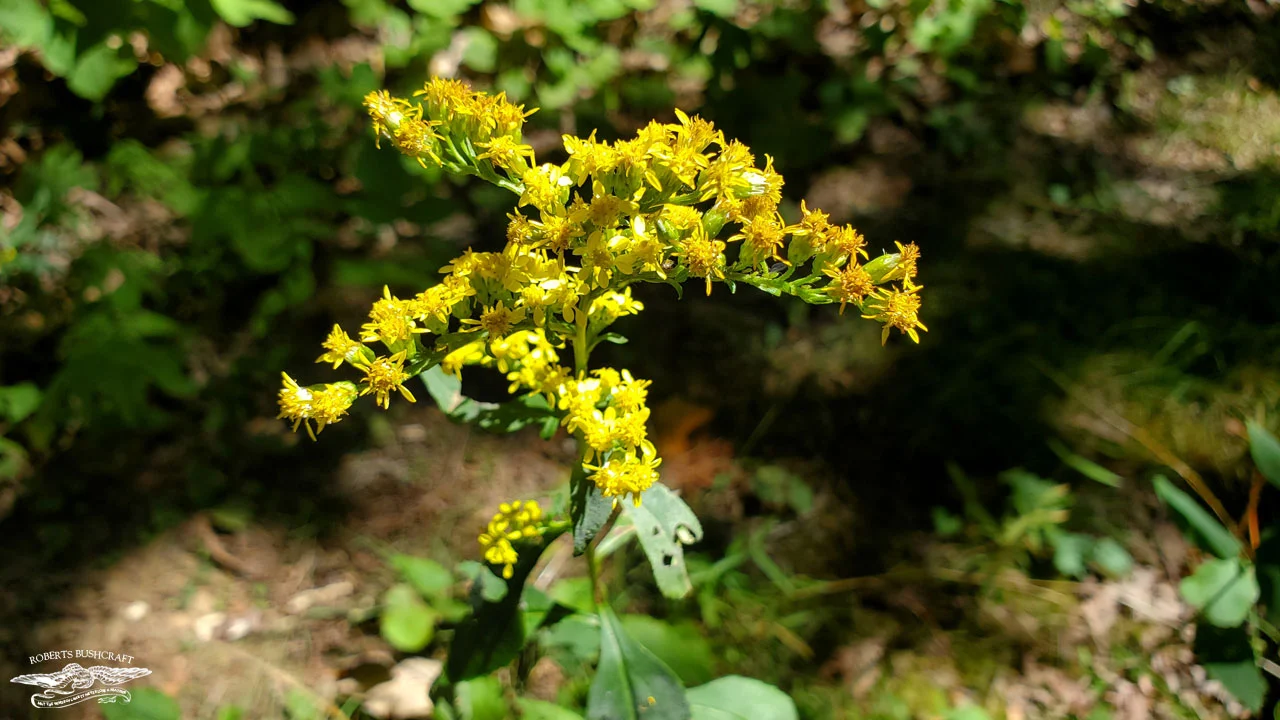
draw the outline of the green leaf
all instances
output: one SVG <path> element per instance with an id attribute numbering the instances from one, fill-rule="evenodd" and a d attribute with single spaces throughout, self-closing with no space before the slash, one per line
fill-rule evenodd
<path id="1" fill-rule="evenodd" d="M 402 554 L 392 555 L 391 563 L 408 583 L 424 597 L 435 598 L 446 595 L 454 584 L 454 578 L 451 572 L 434 560 Z"/>
<path id="2" fill-rule="evenodd" d="M 288 720 L 323 720 L 327 713 L 322 712 L 319 698 L 310 692 L 297 687 L 292 687 L 286 692 L 284 706 Z"/>
<path id="3" fill-rule="evenodd" d="M 79 56 L 67 79 L 67 87 L 81 97 L 94 101 L 99 101 L 105 97 L 117 80 L 132 73 L 137 68 L 137 62 L 133 57 L 124 55 L 116 49 L 109 48 L 104 42 L 94 46 Z"/>
<path id="4" fill-rule="evenodd" d="M 690 708 L 683 688 L 671 670 L 646 649 L 626 635 L 615 613 L 606 605 L 599 610 L 601 630 L 601 650 L 597 673 L 588 693 L 586 719 L 592 720 L 687 720 L 691 717 Z"/>
<path id="5" fill-rule="evenodd" d="M 1241 627 L 1226 629 L 1203 625 L 1196 628 L 1194 647 L 1196 662 L 1203 667 L 1210 678 L 1219 681 L 1239 702 L 1255 712 L 1261 710 L 1267 691 L 1267 683 L 1258 666 L 1247 630 Z"/>
<path id="6" fill-rule="evenodd" d="M 1082 577 L 1087 571 L 1086 559 L 1093 548 L 1094 541 L 1092 537 L 1076 533 L 1062 532 L 1053 536 L 1051 541 L 1054 548 L 1054 556 L 1053 560 L 1055 568 L 1062 575 L 1075 578 Z"/>
<path id="7" fill-rule="evenodd" d="M 145 687 L 130 691 L 131 698 L 128 703 L 111 702 L 99 706 L 106 720 L 179 720 L 181 716 L 181 708 L 177 701 L 156 689 Z"/>
<path id="8" fill-rule="evenodd" d="M 550 421 L 557 428 L 560 418 L 542 395 L 525 395 L 505 403 L 479 402 L 462 394 L 460 379 L 445 372 L 438 364 L 419 374 L 428 392 L 443 412 L 456 422 L 473 424 L 487 431 L 501 433 L 514 432 L 529 425 Z"/>
<path id="9" fill-rule="evenodd" d="M 594 594 L 590 578 L 584 577 L 575 577 L 558 580 L 550 589 L 549 597 L 557 603 L 583 614 L 594 614 L 595 608 Z"/>
<path id="10" fill-rule="evenodd" d="M 388 590 L 384 598 L 384 607 L 380 620 L 380 627 L 383 638 L 396 649 L 405 652 L 416 652 L 422 650 L 432 639 L 439 614 L 435 609 L 426 604 L 415 590 L 407 584 L 397 584 Z"/>
<path id="11" fill-rule="evenodd" d="M 478 592 L 480 599 L 486 602 L 495 603 L 504 599 L 508 592 L 507 582 L 492 571 L 488 565 L 474 561 L 464 561 L 458 564 L 459 570 L 473 581 L 473 597 Z"/>
<path id="12" fill-rule="evenodd" d="M 1179 587 L 1181 594 L 1187 602 L 1201 612 L 1208 622 L 1218 627 L 1229 628 L 1241 625 L 1259 598 L 1260 591 L 1254 567 L 1244 565 L 1238 558 L 1224 559 L 1215 558 L 1203 562 L 1192 575 L 1182 580 Z"/>
<path id="13" fill-rule="evenodd" d="M 588 479 L 582 465 L 576 465 L 571 478 L 570 517 L 573 525 L 574 555 L 581 555 L 612 514 L 614 506 L 613 499 L 604 497 L 596 485 Z"/>
<path id="14" fill-rule="evenodd" d="M 239 706 L 223 706 L 217 710 L 216 720 L 242 720 L 244 712 Z"/>
<path id="15" fill-rule="evenodd" d="M 1156 494 L 1187 520 L 1191 527 L 1203 537 L 1211 551 L 1223 558 L 1233 558 L 1238 556 L 1243 549 L 1239 539 L 1220 523 L 1192 497 L 1176 487 L 1165 476 L 1157 476 L 1153 481 Z"/>
<path id="16" fill-rule="evenodd" d="M 209 0 L 214 10 L 229 24 L 236 27 L 244 27 L 259 19 L 278 24 L 290 24 L 294 22 L 294 15 L 279 4 L 270 0 Z"/>
<path id="17" fill-rule="evenodd" d="M 464 65 L 477 72 L 490 73 L 495 70 L 498 50 L 498 41 L 492 34 L 480 27 L 468 27 L 462 31 L 466 40 L 465 48 L 463 52 L 462 61 Z"/>
<path id="18" fill-rule="evenodd" d="M 722 18 L 729 18 L 735 15 L 737 11 L 738 4 L 738 0 L 694 0 L 695 7 Z"/>
<path id="19" fill-rule="evenodd" d="M 701 540 L 703 533 L 702 526 L 693 511 L 673 491 L 661 484 L 654 484 L 642 495 L 639 507 L 623 502 L 624 511 L 636 527 L 637 536 L 653 569 L 656 582 L 664 596 L 676 599 L 685 597 L 692 589 L 684 559 L 683 546 Z"/>
<path id="20" fill-rule="evenodd" d="M 1249 421 L 1247 427 L 1250 443 L 1250 453 L 1259 472 L 1274 485 L 1280 486 L 1280 441 L 1257 422 Z"/>
<path id="21" fill-rule="evenodd" d="M 1057 440 L 1050 440 L 1048 444 L 1050 448 L 1062 461 L 1088 478 L 1111 487 L 1120 487 L 1123 481 L 1122 477 L 1106 468 L 1070 451 L 1067 447 Z"/>
<path id="22" fill-rule="evenodd" d="M 501 683 L 496 677 L 479 677 L 458 684 L 455 694 L 457 708 L 462 720 L 507 720 L 511 714 L 505 700 Z"/>
<path id="23" fill-rule="evenodd" d="M 1126 576 L 1133 568 L 1133 559 L 1129 552 L 1118 542 L 1111 538 L 1102 538 L 1093 546 L 1091 556 L 1092 561 L 1105 575 L 1115 578 Z"/>
<path id="24" fill-rule="evenodd" d="M 934 506 L 931 510 L 931 515 L 934 526 L 934 532 L 941 537 L 946 538 L 957 535 L 963 528 L 963 519 L 949 512 L 946 508 L 939 506 Z"/>
<path id="25" fill-rule="evenodd" d="M 709 643 L 695 624 L 687 622 L 675 625 L 647 615 L 629 614 L 621 617 L 622 627 L 629 636 L 651 652 L 674 672 L 685 685 L 696 685 L 710 681 L 713 677 L 714 656 Z"/>
<path id="26" fill-rule="evenodd" d="M 27 382 L 5 387 L 0 387 L 0 417 L 5 418 L 10 424 L 16 424 L 32 414 L 39 406 L 42 394 L 38 387 L 32 383 Z"/>
<path id="27" fill-rule="evenodd" d="M 472 6 L 480 0 L 408 0 L 409 6 L 419 13 L 441 20 L 454 20 Z"/>
<path id="28" fill-rule="evenodd" d="M 19 48 L 41 47 L 53 33 L 53 17 L 38 0 L 7 0 L 0 4 L 0 36 L 6 37 Z"/>
<path id="29" fill-rule="evenodd" d="M 536 565 L 543 549 L 558 537 L 559 532 L 550 531 L 543 535 L 540 544 L 523 543 L 518 546 L 519 556 L 511 577 L 505 581 L 506 592 L 498 601 L 485 598 L 482 581 L 473 585 L 471 600 L 473 613 L 456 627 L 446 663 L 446 675 L 451 682 L 459 682 L 485 675 L 507 664 L 516 657 L 524 647 L 527 637 L 523 613 L 528 606 L 524 598 L 524 587 L 529 575 Z"/>
<path id="30" fill-rule="evenodd" d="M 792 699 L 780 689 L 758 680 L 741 676 L 727 676 L 687 691 L 687 697 L 692 707 L 694 720 L 720 720 L 724 718 L 735 720 L 798 720 L 798 712 Z"/>
<path id="31" fill-rule="evenodd" d="M 522 720 L 583 720 L 581 715 L 568 709 L 552 703 L 528 698 L 518 698 L 516 702 Z"/>

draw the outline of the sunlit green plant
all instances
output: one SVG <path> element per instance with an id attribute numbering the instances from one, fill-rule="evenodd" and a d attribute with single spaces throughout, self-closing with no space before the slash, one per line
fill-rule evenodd
<path id="1" fill-rule="evenodd" d="M 596 539 L 624 513 L 633 525 L 663 594 L 680 598 L 691 590 L 681 547 L 701 537 L 699 521 L 683 501 L 657 482 L 660 458 L 646 431 L 648 383 L 624 369 L 590 368 L 590 353 L 599 343 L 621 339 L 607 331 L 615 320 L 644 310 L 629 288 L 635 282 L 667 283 L 678 290 L 691 277 L 710 295 L 714 283 L 752 285 L 774 295 L 791 295 L 813 304 L 838 304 L 884 324 L 883 341 L 894 327 L 918 342 L 920 287 L 914 283 L 919 252 L 912 243 L 870 260 L 863 236 L 852 227 L 831 225 L 826 214 L 803 206 L 797 222 L 788 225 L 779 212 L 783 180 L 768 157 L 761 167 L 746 146 L 726 138 L 708 122 L 677 111 L 677 124 L 650 123 L 633 139 L 609 143 L 565 135 L 566 162 L 539 164 L 521 134 L 527 111 L 499 96 L 476 93 L 457 80 L 431 79 L 420 93 L 421 104 L 378 91 L 365 99 L 376 134 L 424 166 L 482 178 L 516 195 L 503 252 L 466 252 L 444 268 L 444 280 L 409 299 L 384 293 L 355 337 L 335 325 L 319 361 L 356 370 L 357 380 L 304 386 L 287 375 L 279 397 L 281 416 L 314 434 L 341 420 L 358 396 L 370 395 L 385 409 L 393 396 L 416 400 L 406 382 L 420 375 L 434 398 L 453 416 L 506 429 L 539 422 L 548 436 L 561 426 L 575 438 L 580 455 L 570 481 L 567 512 L 548 512 L 534 499 L 504 502 L 479 538 L 484 559 L 505 582 L 502 592 L 485 592 L 493 581 L 477 582 L 474 613 L 457 626 L 447 666 L 448 678 L 457 683 L 509 664 L 541 621 L 528 622 L 521 612 L 522 587 L 544 549 L 562 533 L 572 533 L 575 554 L 585 554 L 602 633 L 599 669 L 586 706 L 591 718 L 688 718 L 691 704 L 673 674 L 625 634 L 603 596 Z M 463 398 L 458 381 L 463 368 L 475 364 L 504 372 L 517 399 L 503 406 L 483 406 Z"/>

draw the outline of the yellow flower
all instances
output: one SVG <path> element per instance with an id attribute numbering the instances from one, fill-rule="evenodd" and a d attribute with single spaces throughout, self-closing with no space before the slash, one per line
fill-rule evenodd
<path id="1" fill-rule="evenodd" d="M 865 259 L 867 255 L 865 248 L 866 242 L 864 236 L 850 225 L 846 225 L 838 228 L 833 228 L 828 236 L 827 249 L 835 252 L 837 261 L 846 259 L 853 263 L 860 253 Z"/>
<path id="2" fill-rule="evenodd" d="M 485 148 L 485 152 L 477 156 L 477 159 L 489 159 L 495 167 L 513 171 L 518 175 L 522 175 L 534 158 L 534 151 L 532 147 L 521 143 L 509 135 L 499 135 L 486 142 L 477 143 L 477 147 Z"/>
<path id="3" fill-rule="evenodd" d="M 694 236 L 685 241 L 676 254 L 683 259 L 690 276 L 705 278 L 707 295 L 711 294 L 712 279 L 723 280 L 725 260 L 723 253 L 726 247 L 725 242 L 718 240 L 709 240 L 703 232 L 695 232 Z"/>
<path id="4" fill-rule="evenodd" d="M 809 210 L 806 205 L 806 201 L 802 200 L 801 205 L 802 216 L 800 222 L 787 228 L 787 231 L 798 237 L 824 237 L 829 227 L 829 215 L 821 210 Z"/>
<path id="5" fill-rule="evenodd" d="M 300 425 L 305 425 L 309 436 L 314 440 L 319 432 L 327 425 L 336 423 L 344 416 L 357 395 L 356 388 L 352 383 L 344 382 L 319 386 L 301 387 L 286 373 L 282 373 L 284 387 L 279 391 L 278 400 L 281 411 L 278 418 L 293 420 L 293 430 L 296 431 Z"/>
<path id="6" fill-rule="evenodd" d="M 762 215 L 751 218 L 743 224 L 739 233 L 730 238 L 730 241 L 742 240 L 744 246 L 744 259 L 752 264 L 769 259 L 782 259 L 778 253 L 785 239 L 784 229 L 776 215 Z"/>
<path id="7" fill-rule="evenodd" d="M 292 420 L 294 424 L 292 429 L 296 432 L 300 424 L 310 417 L 312 394 L 309 389 L 298 385 L 296 381 L 286 373 L 282 373 L 284 387 L 278 392 L 278 404 L 281 410 L 277 418 Z"/>
<path id="8" fill-rule="evenodd" d="M 348 381 L 325 385 L 322 389 L 313 392 L 311 407 L 311 418 L 316 424 L 316 434 L 321 433 L 326 425 L 337 423 L 346 413 L 358 395 L 357 387 Z"/>
<path id="9" fill-rule="evenodd" d="M 630 495 L 635 505 L 639 507 L 641 494 L 651 486 L 658 478 L 657 469 L 662 460 L 650 452 L 645 452 L 640 458 L 634 454 L 614 455 L 599 465 L 584 464 L 585 469 L 590 473 L 589 477 L 600 490 L 603 497 L 620 498 Z"/>
<path id="10" fill-rule="evenodd" d="M 423 168 L 428 167 L 427 160 L 438 166 L 442 162 L 436 151 L 440 136 L 431 128 L 438 123 L 424 121 L 414 116 L 403 120 L 400 124 L 391 134 L 394 145 L 405 155 L 416 159 Z"/>
<path id="11" fill-rule="evenodd" d="M 920 297 L 916 294 L 923 286 L 913 286 L 909 282 L 901 289 L 894 288 L 886 290 L 880 287 L 869 302 L 875 312 L 871 314 L 864 314 L 863 317 L 877 320 L 883 323 L 882 344 L 886 342 L 891 328 L 896 328 L 908 335 L 914 342 L 919 343 L 919 337 L 915 329 L 928 330 L 919 320 L 917 314 L 921 304 Z"/>
<path id="12" fill-rule="evenodd" d="M 849 303 L 860 304 L 863 299 L 875 290 L 875 285 L 872 278 L 865 268 L 854 260 L 842 270 L 825 269 L 823 273 L 832 278 L 831 283 L 825 288 L 825 292 L 835 301 L 840 302 L 840 314 L 844 314 L 845 306 Z"/>
<path id="13" fill-rule="evenodd" d="M 373 304 L 369 317 L 370 321 L 362 326 L 363 333 L 360 339 L 364 342 L 380 341 L 389 346 L 393 344 L 409 340 L 413 335 L 426 332 L 424 328 L 417 328 L 413 317 L 414 309 L 411 303 L 392 296 L 388 287 L 384 287 L 384 297 Z"/>
<path id="14" fill-rule="evenodd" d="M 514 566 L 518 561 L 518 554 L 513 543 L 531 540 L 540 536 L 543 530 L 541 523 L 543 513 L 538 503 L 532 500 L 524 502 L 518 500 L 508 503 L 503 503 L 478 539 L 484 559 L 490 564 L 503 566 L 503 578 L 512 578 Z"/>
<path id="15" fill-rule="evenodd" d="M 621 382 L 615 383 L 612 395 L 612 402 L 623 411 L 636 411 L 643 407 L 647 397 L 647 388 L 653 382 L 649 380 L 637 380 L 633 378 L 629 370 L 623 369 L 621 373 Z"/>
<path id="16" fill-rule="evenodd" d="M 351 338 L 339 325 L 335 324 L 329 335 L 322 345 L 328 351 L 318 358 L 316 362 L 332 363 L 334 369 L 338 368 L 343 361 L 352 362 L 356 355 L 364 346 Z"/>
<path id="17" fill-rule="evenodd" d="M 563 175 L 558 167 L 550 164 L 545 164 L 539 167 L 527 169 L 522 176 L 524 190 L 518 202 L 519 207 L 528 204 L 546 213 L 557 214 L 557 211 L 563 211 L 568 186 L 573 185 L 573 180 Z"/>
<path id="18" fill-rule="evenodd" d="M 467 331 L 484 330 L 490 338 L 501 338 L 509 332 L 513 326 L 523 320 L 525 315 L 524 308 L 511 309 L 502 304 L 484 308 L 479 319 L 463 319 L 463 324 L 472 326 Z"/>
<path id="19" fill-rule="evenodd" d="M 899 250 L 898 264 L 894 271 L 887 279 L 912 279 L 918 274 L 917 265 L 921 252 L 915 243 L 904 244 L 894 241 Z"/>
<path id="20" fill-rule="evenodd" d="M 404 371 L 405 350 L 388 357 L 382 356 L 361 365 L 361 369 L 365 372 L 364 386 L 359 395 L 374 394 L 377 404 L 385 409 L 389 407 L 390 392 L 397 391 L 410 402 L 417 402 L 409 390 L 402 385 L 412 377 Z"/>

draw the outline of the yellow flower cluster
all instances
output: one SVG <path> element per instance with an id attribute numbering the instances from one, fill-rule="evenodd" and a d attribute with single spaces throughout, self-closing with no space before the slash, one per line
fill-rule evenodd
<path id="1" fill-rule="evenodd" d="M 542 510 L 536 501 L 516 501 L 501 504 L 499 510 L 488 524 L 486 530 L 479 537 L 484 559 L 491 564 L 503 566 L 503 578 L 512 578 L 515 563 L 518 561 L 518 553 L 513 544 L 514 543 L 538 537 L 543 530 L 542 519 Z"/>
<path id="2" fill-rule="evenodd" d="M 423 166 L 480 177 L 516 195 L 502 252 L 465 252 L 442 269 L 443 281 L 407 299 L 385 290 L 355 337 L 335 326 L 318 362 L 350 366 L 364 375 L 357 382 L 301 387 L 286 375 L 280 395 L 281 417 L 317 430 L 340 419 L 357 395 L 372 395 L 384 409 L 395 394 L 414 401 L 404 382 L 437 364 L 452 375 L 473 364 L 497 367 L 511 382 L 511 391 L 543 395 L 585 449 L 583 465 L 604 496 L 636 500 L 656 479 L 660 459 L 646 435 L 648 382 L 612 369 L 587 369 L 589 352 L 614 320 L 644 310 L 629 286 L 639 281 L 679 285 L 695 278 L 709 295 L 714 283 L 749 284 L 773 294 L 791 294 L 813 304 L 839 303 L 883 324 L 882 342 L 894 327 L 918 342 L 920 287 L 914 283 L 920 251 L 913 243 L 870 259 L 864 236 L 851 226 L 831 224 L 828 214 L 801 205 L 799 219 L 789 225 L 779 210 L 783 181 L 767 155 L 761 165 L 746 146 L 727 138 L 708 121 L 676 111 L 676 123 L 651 122 L 632 138 L 613 142 L 564 135 L 565 162 L 539 164 L 521 134 L 528 113 L 502 96 L 475 92 L 459 81 L 433 78 L 412 101 L 376 91 L 364 100 L 377 135 Z M 514 553 L 491 524 L 485 549 L 507 565 Z"/>

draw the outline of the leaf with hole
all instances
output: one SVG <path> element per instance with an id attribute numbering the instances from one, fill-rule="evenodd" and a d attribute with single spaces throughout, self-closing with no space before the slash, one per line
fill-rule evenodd
<path id="1" fill-rule="evenodd" d="M 792 699 L 780 689 L 756 679 L 740 676 L 726 676 L 701 686 L 689 689 L 687 694 L 692 710 L 692 720 L 798 720 L 798 712 Z"/>
<path id="2" fill-rule="evenodd" d="M 1203 562 L 1191 576 L 1183 579 L 1179 585 L 1180 593 L 1187 602 L 1201 612 L 1208 622 L 1218 627 L 1229 628 L 1241 625 L 1259 598 L 1260 591 L 1254 567 L 1243 563 L 1237 558 L 1225 559 L 1215 558 Z"/>
<path id="3" fill-rule="evenodd" d="M 599 665 L 587 697 L 586 719 L 592 720 L 688 720 L 691 716 L 684 689 L 672 671 L 646 649 L 628 636 L 611 608 L 604 606 L 599 611 L 601 645 Z"/>
<path id="4" fill-rule="evenodd" d="M 685 597 L 692 589 L 685 562 L 683 547 L 702 539 L 703 530 L 698 518 L 679 496 L 662 484 L 654 484 L 642 496 L 640 506 L 623 503 L 624 511 L 635 525 L 638 538 L 652 567 L 657 585 L 665 597 L 676 599 Z"/>

